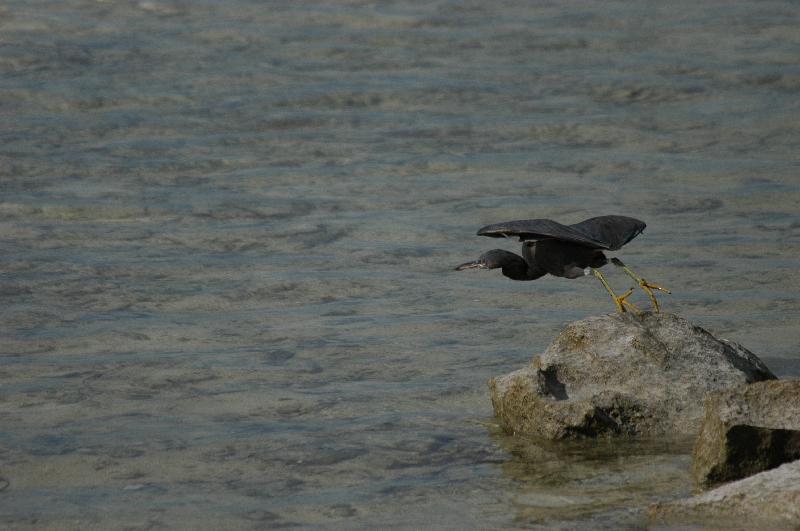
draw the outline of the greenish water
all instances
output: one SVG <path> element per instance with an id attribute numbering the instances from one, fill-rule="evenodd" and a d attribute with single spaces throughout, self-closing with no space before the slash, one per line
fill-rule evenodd
<path id="1" fill-rule="evenodd" d="M 0 523 L 9 529 L 268 528 L 642 528 L 647 504 L 688 494 L 689 442 L 601 442 L 554 448 L 497 434 L 485 381 L 523 365 L 572 320 L 614 309 L 596 280 L 551 278 L 521 284 L 487 272 L 453 272 L 451 268 L 499 244 L 474 234 L 484 224 L 518 218 L 552 218 L 570 224 L 598 214 L 624 213 L 647 221 L 648 229 L 618 254 L 630 267 L 674 292 L 662 298 L 664 307 L 754 351 L 780 376 L 800 376 L 800 273 L 800 6 L 791 2 L 521 2 L 321 2 L 7 1 L 0 8 Z M 607 271 L 615 288 L 628 288 L 628 277 Z"/>

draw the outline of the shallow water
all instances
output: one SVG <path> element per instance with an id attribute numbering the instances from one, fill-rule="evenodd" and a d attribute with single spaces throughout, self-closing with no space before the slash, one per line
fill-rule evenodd
<path id="1" fill-rule="evenodd" d="M 663 306 L 755 351 L 780 376 L 800 376 L 800 124 L 800 7 L 790 2 L 501 2 L 315 2 L 7 1 L 0 8 L 0 334 L 0 521 L 6 528 L 415 528 L 512 528 L 641 528 L 648 503 L 688 494 L 689 441 L 600 442 L 552 446 L 503 436 L 493 424 L 486 380 L 524 365 L 569 321 L 613 309 L 597 281 L 548 278 L 521 284 L 487 272 L 453 273 L 452 267 L 498 245 L 516 251 L 516 243 L 482 240 L 474 232 L 485 223 L 542 216 L 572 223 L 599 214 L 624 213 L 646 220 L 648 229 L 618 254 L 637 272 L 672 289 Z M 628 288 L 627 276 L 606 272 L 616 289 Z"/>

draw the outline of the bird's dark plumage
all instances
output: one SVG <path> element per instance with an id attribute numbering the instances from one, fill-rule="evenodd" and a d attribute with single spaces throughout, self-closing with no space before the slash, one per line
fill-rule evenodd
<path id="1" fill-rule="evenodd" d="M 642 233 L 646 226 L 644 222 L 627 216 L 610 215 L 591 218 L 572 225 L 566 225 L 547 219 L 516 220 L 488 225 L 480 229 L 477 234 L 496 238 L 517 236 L 522 243 L 522 256 L 498 248 L 484 253 L 476 260 L 459 265 L 455 269 L 460 271 L 467 269 L 501 269 L 503 275 L 514 280 L 534 280 L 546 274 L 568 278 L 577 278 L 593 272 L 612 297 L 619 312 L 624 312 L 626 307 L 635 308 L 633 304 L 625 300 L 631 293 L 632 289 L 617 297 L 598 269 L 609 262 L 603 251 L 616 251 Z M 640 278 L 617 259 L 613 258 L 611 262 L 620 267 L 637 282 L 650 298 L 655 310 L 659 311 L 658 303 L 653 293 L 653 289 L 670 292 L 664 288 Z"/>
<path id="2" fill-rule="evenodd" d="M 547 219 L 538 219 L 511 221 L 488 225 L 478 230 L 477 235 L 493 237 L 503 237 L 518 236 L 521 241 L 533 241 L 547 239 L 554 239 L 595 249 L 612 250 L 617 250 L 643 231 L 646 226 L 644 222 L 630 217 L 615 215 L 610 215 L 591 218 L 573 225 L 566 225 Z"/>
<path id="3" fill-rule="evenodd" d="M 515 280 L 534 280 L 546 274 L 569 278 L 576 278 L 584 275 L 591 268 L 599 268 L 609 262 L 602 251 L 617 250 L 643 231 L 646 223 L 626 216 L 611 215 L 591 218 L 573 225 L 566 225 L 546 219 L 516 220 L 488 225 L 478 230 L 478 235 L 493 237 L 518 237 L 522 243 L 522 256 L 503 250 L 496 249 L 483 254 L 478 260 L 460 265 L 457 270 L 475 268 L 490 269 L 501 268 L 504 275 Z"/>

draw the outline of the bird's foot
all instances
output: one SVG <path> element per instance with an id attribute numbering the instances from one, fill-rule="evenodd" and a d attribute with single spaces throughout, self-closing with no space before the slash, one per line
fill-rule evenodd
<path id="1" fill-rule="evenodd" d="M 637 282 L 641 289 L 646 293 L 650 300 L 656 313 L 660 313 L 660 307 L 653 291 L 654 290 L 662 291 L 671 295 L 671 291 L 659 285 L 647 281 L 637 275 L 618 259 L 612 257 L 611 262 L 615 265 L 620 267 Z"/>
<path id="2" fill-rule="evenodd" d="M 642 312 L 636 305 L 628 301 L 627 298 L 633 293 L 634 289 L 632 287 L 620 296 L 613 296 L 613 298 L 619 313 L 624 313 L 629 310 L 638 315 Z"/>
<path id="3" fill-rule="evenodd" d="M 642 278 L 638 285 L 644 289 L 653 289 L 657 290 L 662 291 L 668 294 L 672 294 L 670 290 L 659 285 L 649 282 Z"/>
<path id="4" fill-rule="evenodd" d="M 594 276 L 598 279 L 608 292 L 615 304 L 616 308 L 619 313 L 625 313 L 627 308 L 628 308 L 635 313 L 640 313 L 637 307 L 632 303 L 626 300 L 633 292 L 633 288 L 631 288 L 626 292 L 619 296 L 616 295 L 600 271 L 596 269 L 592 269 Z"/>
<path id="5" fill-rule="evenodd" d="M 660 307 L 658 302 L 653 291 L 654 290 L 662 291 L 668 294 L 671 294 L 671 291 L 665 288 L 653 283 L 648 282 L 644 279 L 639 279 L 638 283 L 641 288 L 647 295 L 651 301 L 655 312 L 658 313 L 660 312 Z"/>

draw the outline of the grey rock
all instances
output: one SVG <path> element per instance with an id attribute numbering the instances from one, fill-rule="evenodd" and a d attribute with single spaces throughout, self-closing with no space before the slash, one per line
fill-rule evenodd
<path id="1" fill-rule="evenodd" d="M 705 402 L 705 415 L 694 447 L 692 472 L 695 482 L 703 488 L 748 476 L 800 458 L 800 380 L 780 380 L 756 383 L 710 394 Z"/>
<path id="2" fill-rule="evenodd" d="M 775 377 L 756 356 L 738 344 L 717 339 L 705 330 L 676 315 L 646 312 L 641 315 L 615 314 L 592 317 L 569 324 L 540 357 L 535 357 L 530 366 L 489 381 L 495 414 L 504 430 L 509 433 L 522 433 L 551 439 L 618 434 L 639 435 L 680 434 L 697 434 L 703 414 L 703 398 L 710 392 Z"/>
<path id="3" fill-rule="evenodd" d="M 757 474 L 741 480 L 726 484 L 697 496 L 676 501 L 656 504 L 650 508 L 649 514 L 652 526 L 665 525 L 673 526 L 691 524 L 692 528 L 713 529 L 798 529 L 800 525 L 800 461 L 793 461 L 774 469 Z"/>

